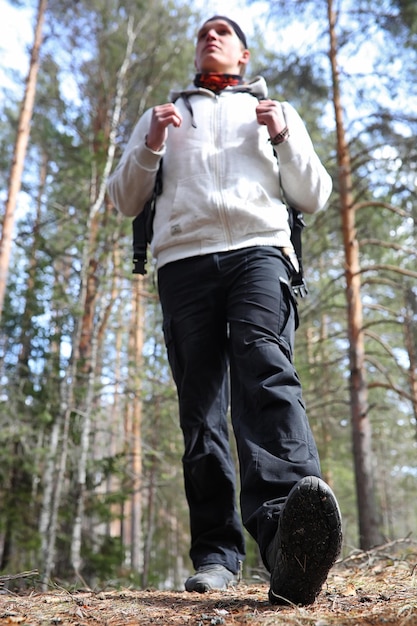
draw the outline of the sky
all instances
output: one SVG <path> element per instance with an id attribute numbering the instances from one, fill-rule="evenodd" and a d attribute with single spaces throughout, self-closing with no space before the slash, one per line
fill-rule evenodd
<path id="1" fill-rule="evenodd" d="M 0 0 L 0 87 L 9 86 L 13 86 L 13 81 L 7 78 L 5 72 L 6 69 L 17 71 L 24 77 L 27 72 L 29 59 L 28 50 L 33 42 L 33 11 L 13 7 L 5 0 Z"/>

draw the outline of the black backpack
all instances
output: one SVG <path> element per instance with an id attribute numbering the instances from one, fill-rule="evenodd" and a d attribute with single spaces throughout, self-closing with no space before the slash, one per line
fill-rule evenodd
<path id="1" fill-rule="evenodd" d="M 147 262 L 147 249 L 152 240 L 153 234 L 153 223 L 156 205 L 156 199 L 162 192 L 163 183 L 162 182 L 162 159 L 161 159 L 155 182 L 154 189 L 151 197 L 145 204 L 142 212 L 134 218 L 132 223 L 133 235 L 133 268 L 132 273 L 145 275 L 147 272 L 145 266 Z"/>
<path id="2" fill-rule="evenodd" d="M 143 210 L 139 215 L 135 217 L 132 223 L 133 235 L 133 268 L 132 273 L 145 275 L 147 272 L 146 268 L 147 260 L 147 250 L 153 236 L 153 222 L 155 211 L 157 198 L 162 192 L 163 185 L 162 176 L 162 158 L 160 164 L 157 174 L 152 196 L 146 203 Z M 304 277 L 302 261 L 302 231 L 305 226 L 302 212 L 295 209 L 293 207 L 287 206 L 289 218 L 289 223 L 291 231 L 291 239 L 299 265 L 299 271 L 292 278 L 292 287 L 295 295 L 302 298 L 308 294 L 308 290 Z"/>

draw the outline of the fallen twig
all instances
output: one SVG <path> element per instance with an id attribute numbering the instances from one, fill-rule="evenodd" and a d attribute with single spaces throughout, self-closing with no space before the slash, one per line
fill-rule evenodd
<path id="1" fill-rule="evenodd" d="M 26 578 L 38 575 L 39 574 L 38 570 L 30 570 L 32 571 L 27 571 L 15 574 L 12 574 L 0 575 L 0 584 L 12 580 L 14 580 L 22 578 Z"/>

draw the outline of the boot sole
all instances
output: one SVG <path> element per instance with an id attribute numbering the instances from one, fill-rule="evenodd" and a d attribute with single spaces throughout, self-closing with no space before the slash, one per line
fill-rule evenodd
<path id="1" fill-rule="evenodd" d="M 276 537 L 275 560 L 271 575 L 271 587 L 269 591 L 269 599 L 272 604 L 293 604 L 308 605 L 314 602 L 327 578 L 328 572 L 335 562 L 340 552 L 342 543 L 341 514 L 335 497 L 329 486 L 317 477 L 310 476 L 299 481 L 291 491 L 282 512 Z"/>

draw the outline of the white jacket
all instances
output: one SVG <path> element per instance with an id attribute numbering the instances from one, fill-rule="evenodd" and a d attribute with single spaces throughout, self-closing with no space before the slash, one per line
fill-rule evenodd
<path id="1" fill-rule="evenodd" d="M 163 191 L 157 200 L 151 249 L 158 266 L 183 258 L 260 245 L 291 246 L 287 208 L 282 199 L 280 181 L 288 203 L 307 213 L 313 213 L 325 205 L 332 190 L 332 180 L 318 158 L 304 124 L 297 112 L 289 103 L 283 101 L 282 106 L 290 134 L 288 141 L 275 147 L 276 155 L 269 141 L 267 128 L 257 123 L 255 110 L 259 99 L 268 95 L 264 78 L 258 78 L 247 85 L 227 88 L 217 96 L 209 90 L 192 87 L 184 92 L 171 94 L 184 120 L 179 128 L 169 127 L 166 145 L 158 152 L 151 151 L 145 144 L 152 111 L 146 111 L 136 126 L 117 167 L 109 180 L 108 192 L 116 207 L 127 216 L 137 216 L 151 195 L 160 160 L 163 156 Z"/>

